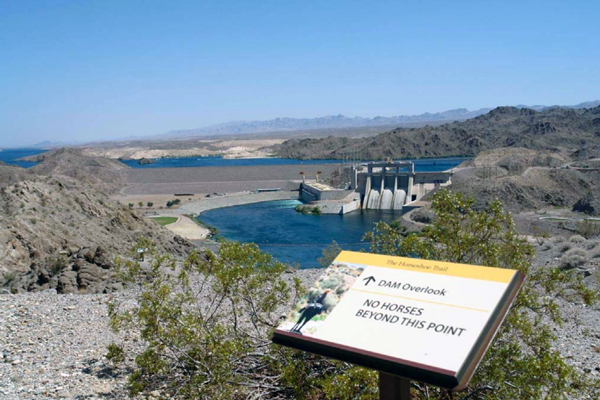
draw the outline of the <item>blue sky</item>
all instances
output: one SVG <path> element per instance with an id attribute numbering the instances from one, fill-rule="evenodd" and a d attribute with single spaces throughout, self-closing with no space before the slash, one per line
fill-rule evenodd
<path id="1" fill-rule="evenodd" d="M 331 1 L 144 1 L 0 0 L 0 146 L 19 146 L 47 140 L 84 141 L 164 133 L 171 130 L 193 128 L 234 120 L 256 120 L 280 117 L 312 117 L 335 114 L 368 116 L 414 114 L 464 107 L 471 109 L 518 104 L 572 104 L 600 98 L 600 34 L 598 29 L 599 1 Z"/>

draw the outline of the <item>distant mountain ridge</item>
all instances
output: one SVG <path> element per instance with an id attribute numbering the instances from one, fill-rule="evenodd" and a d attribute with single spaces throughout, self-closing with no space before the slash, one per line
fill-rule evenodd
<path id="1" fill-rule="evenodd" d="M 600 156 L 600 105 L 593 108 L 575 108 L 555 107 L 545 108 L 539 111 L 527 108 L 507 107 L 498 107 L 483 115 L 464 121 L 457 121 L 437 126 L 428 126 L 417 128 L 398 128 L 375 136 L 363 138 L 351 138 L 331 136 L 319 139 L 289 139 L 275 149 L 277 156 L 287 158 L 339 159 L 350 153 L 359 154 L 364 159 L 431 157 L 442 157 L 464 155 L 475 155 L 482 151 L 503 147 L 522 147 L 528 149 L 558 151 L 563 148 L 575 153 L 578 159 Z"/>
<path id="2" fill-rule="evenodd" d="M 371 118 L 361 117 L 348 117 L 341 114 L 314 118 L 279 118 L 261 121 L 235 121 L 212 125 L 202 128 L 170 131 L 166 134 L 154 136 L 154 138 L 178 138 L 211 135 L 223 135 L 299 131 L 322 129 L 350 128 L 395 125 L 400 126 L 421 123 L 448 121 L 448 122 L 466 120 L 488 113 L 493 108 L 483 108 L 471 111 L 465 108 L 459 108 L 437 113 L 425 113 L 417 115 L 404 115 L 388 117 L 379 116 Z M 539 111 L 552 108 L 567 108 L 571 109 L 592 108 L 600 105 L 600 100 L 581 103 L 571 106 L 550 106 L 538 105 L 532 106 L 518 105 L 514 108 L 527 108 Z"/>

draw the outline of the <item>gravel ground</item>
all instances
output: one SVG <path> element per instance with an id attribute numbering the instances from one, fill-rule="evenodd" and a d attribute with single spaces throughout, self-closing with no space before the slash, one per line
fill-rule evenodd
<path id="1" fill-rule="evenodd" d="M 109 329 L 106 304 L 113 295 L 121 300 L 130 301 L 136 294 L 134 288 L 111 295 L 58 295 L 51 291 L 13 295 L 0 294 L 0 400 L 62 398 L 87 399 L 128 399 L 126 388 L 127 368 L 114 371 L 105 357 L 107 344 L 127 342 L 130 349 L 142 344 L 132 335 L 115 334 Z M 582 304 L 561 303 L 567 319 L 563 325 L 555 328 L 558 338 L 557 347 L 569 362 L 585 373 L 600 378 L 600 306 L 586 307 Z M 556 264 L 559 242 L 549 250 L 538 252 L 537 265 Z M 298 276 L 306 286 L 310 286 L 320 274 L 320 270 L 301 270 L 285 276 Z"/>
<path id="2" fill-rule="evenodd" d="M 107 306 L 108 295 L 59 295 L 49 291 L 38 293 L 30 293 L 15 295 L 0 295 L 0 399 L 15 399 L 72 398 L 80 399 L 119 398 L 123 393 L 124 379 L 115 379 L 111 376 L 104 374 L 106 346 L 116 339 L 108 327 Z"/>
<path id="3" fill-rule="evenodd" d="M 118 300 L 129 301 L 137 294 L 135 288 L 111 295 L 58 295 L 53 291 L 13 295 L 0 293 L 0 400 L 38 399 L 122 399 L 129 398 L 126 387 L 127 381 L 127 368 L 115 370 L 105 357 L 108 344 L 127 342 L 130 349 L 141 345 L 134 335 L 112 333 L 108 324 L 107 303 L 112 296 L 117 296 Z M 320 270 L 300 270 L 284 276 L 290 279 L 297 275 L 306 286 L 311 285 L 320 275 Z M 280 311 L 287 312 L 288 304 Z M 127 364 L 131 366 L 133 360 L 129 359 Z"/>

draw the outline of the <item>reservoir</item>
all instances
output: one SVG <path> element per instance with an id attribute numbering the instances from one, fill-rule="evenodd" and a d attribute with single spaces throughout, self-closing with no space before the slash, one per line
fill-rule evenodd
<path id="1" fill-rule="evenodd" d="M 373 228 L 375 221 L 391 222 L 402 214 L 398 212 L 379 210 L 365 210 L 353 212 L 345 215 L 304 215 L 294 210 L 295 206 L 303 203 L 293 200 L 282 200 L 216 209 L 204 212 L 199 218 L 205 223 L 217 228 L 221 237 L 240 242 L 254 242 L 264 251 L 269 253 L 280 261 L 299 265 L 300 268 L 316 268 L 321 267 L 317 259 L 322 256 L 322 251 L 335 240 L 342 249 L 357 251 L 368 248 L 368 243 L 361 241 L 365 233 Z"/>
<path id="2" fill-rule="evenodd" d="M 172 168 L 195 167 L 217 167 L 224 166 L 233 167 L 254 166 L 277 165 L 315 164 L 341 163 L 339 160 L 304 160 L 294 159 L 272 158 L 237 158 L 233 159 L 214 156 L 207 157 L 191 157 L 169 158 L 161 158 L 153 159 L 155 162 L 151 164 L 139 164 L 139 160 L 122 160 L 120 161 L 133 168 Z"/>
<path id="3" fill-rule="evenodd" d="M 17 159 L 24 157 L 35 155 L 45 152 L 47 150 L 37 149 L 32 149 L 23 148 L 19 149 L 4 149 L 0 151 L 0 161 L 1 161 L 7 164 L 14 165 L 26 168 L 33 166 L 37 164 L 37 162 L 32 162 L 20 161 Z"/>
<path id="4" fill-rule="evenodd" d="M 124 163 L 132 168 L 138 169 L 147 168 L 172 168 L 195 167 L 233 167 L 256 166 L 298 165 L 323 164 L 341 164 L 341 160 L 308 160 L 277 158 L 245 158 L 233 159 L 218 157 L 194 157 L 172 158 L 162 158 L 154 159 L 155 163 L 139 165 L 138 160 L 120 160 Z M 416 171 L 441 171 L 455 167 L 469 158 L 459 157 L 453 157 L 449 158 L 426 159 L 412 160 L 405 160 L 414 162 Z"/>

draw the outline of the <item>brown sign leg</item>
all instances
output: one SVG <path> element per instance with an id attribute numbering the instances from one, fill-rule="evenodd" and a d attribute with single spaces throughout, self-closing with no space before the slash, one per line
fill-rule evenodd
<path id="1" fill-rule="evenodd" d="M 410 380 L 382 372 L 379 372 L 379 400 L 410 400 Z"/>

